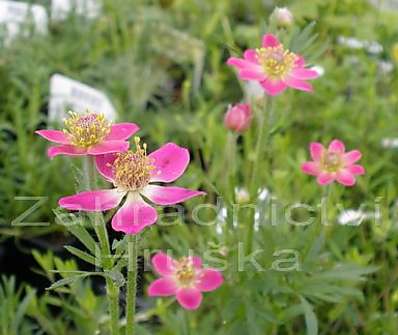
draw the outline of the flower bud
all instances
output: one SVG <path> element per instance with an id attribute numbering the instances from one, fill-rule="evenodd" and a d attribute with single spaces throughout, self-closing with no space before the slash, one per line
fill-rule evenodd
<path id="1" fill-rule="evenodd" d="M 229 106 L 227 113 L 225 114 L 224 121 L 225 127 L 235 132 L 241 133 L 248 129 L 251 123 L 252 118 L 252 114 L 251 107 L 247 104 L 237 104 L 233 106 Z"/>
<path id="2" fill-rule="evenodd" d="M 275 20 L 278 25 L 283 27 L 287 27 L 292 25 L 293 21 L 293 16 L 289 9 L 285 7 L 279 8 L 280 7 L 276 7 L 273 12 L 272 16 Z"/>

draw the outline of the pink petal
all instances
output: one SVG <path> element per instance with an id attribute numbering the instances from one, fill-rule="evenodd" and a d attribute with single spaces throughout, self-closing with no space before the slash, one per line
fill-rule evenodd
<path id="1" fill-rule="evenodd" d="M 159 252 L 154 256 L 152 258 L 152 264 L 154 268 L 155 271 L 159 274 L 163 276 L 172 275 L 175 271 L 175 263 L 174 259 L 167 255 L 167 254 L 163 252 Z"/>
<path id="2" fill-rule="evenodd" d="M 320 185 L 326 185 L 331 183 L 335 180 L 335 176 L 333 174 L 325 172 L 321 172 L 318 176 L 317 181 Z"/>
<path id="3" fill-rule="evenodd" d="M 342 154 L 345 152 L 345 146 L 343 142 L 335 139 L 329 144 L 328 151 L 331 152 Z"/>
<path id="4" fill-rule="evenodd" d="M 190 159 L 188 150 L 177 145 L 173 143 L 167 143 L 157 150 L 148 155 L 153 161 L 153 165 L 157 168 L 153 171 L 153 175 L 151 179 L 152 182 L 170 182 L 174 181 L 182 175 L 187 167 Z"/>
<path id="5" fill-rule="evenodd" d="M 258 69 L 247 69 L 249 68 L 242 69 L 239 71 L 239 75 L 240 79 L 245 80 L 253 80 L 262 81 L 266 79 L 266 78 L 260 66 L 259 65 Z"/>
<path id="6" fill-rule="evenodd" d="M 337 181 L 342 184 L 346 186 L 352 186 L 354 185 L 356 181 L 354 175 L 347 169 L 340 171 L 337 175 Z"/>
<path id="7" fill-rule="evenodd" d="M 250 68 L 254 66 L 257 66 L 257 64 L 251 62 L 240 58 L 235 57 L 231 57 L 226 61 L 227 65 L 233 66 L 239 69 Z"/>
<path id="8" fill-rule="evenodd" d="M 106 190 L 87 191 L 79 193 L 75 195 L 61 198 L 58 203 L 60 207 L 65 208 L 69 210 L 75 210 L 92 211 L 96 212 L 108 210 L 117 207 L 121 201 L 125 194 L 126 193 L 121 192 L 116 189 L 110 189 Z"/>
<path id="9" fill-rule="evenodd" d="M 320 173 L 319 164 L 315 162 L 306 162 L 301 165 L 301 170 L 305 173 L 309 175 L 317 176 Z"/>
<path id="10" fill-rule="evenodd" d="M 189 257 L 193 264 L 195 268 L 200 269 L 202 268 L 202 261 L 200 257 L 198 256 L 192 256 L 190 257 Z"/>
<path id="11" fill-rule="evenodd" d="M 285 81 L 288 86 L 302 91 L 311 92 L 313 91 L 313 88 L 311 84 L 305 81 L 292 77 L 288 77 Z"/>
<path id="12" fill-rule="evenodd" d="M 143 230 L 146 227 L 155 223 L 157 219 L 157 213 L 155 209 L 146 203 L 144 202 L 142 198 L 134 194 L 133 197 L 130 193 L 126 201 L 121 208 L 117 211 L 112 220 L 112 227 L 115 231 L 119 231 L 123 232 L 127 234 L 137 234 Z"/>
<path id="13" fill-rule="evenodd" d="M 154 185 L 147 185 L 142 192 L 142 194 L 154 203 L 160 205 L 171 205 L 183 202 L 193 197 L 206 194 L 205 192 L 197 191 L 173 186 L 169 187 Z"/>
<path id="14" fill-rule="evenodd" d="M 313 142 L 311 143 L 310 144 L 310 152 L 311 158 L 315 161 L 320 161 L 324 153 L 324 147 L 321 143 Z"/>
<path id="15" fill-rule="evenodd" d="M 293 69 L 291 75 L 297 79 L 301 80 L 305 80 L 314 79 L 320 76 L 319 75 L 316 71 L 310 69 L 302 68 L 295 68 L 297 69 Z"/>
<path id="16" fill-rule="evenodd" d="M 262 46 L 265 47 L 275 47 L 279 45 L 280 43 L 276 36 L 275 36 L 272 34 L 265 34 L 262 39 Z"/>
<path id="17" fill-rule="evenodd" d="M 112 165 L 114 161 L 116 158 L 116 153 L 110 153 L 112 154 L 98 155 L 95 157 L 95 161 L 97 170 L 107 181 L 112 182 L 113 182 L 113 176 Z"/>
<path id="18" fill-rule="evenodd" d="M 75 146 L 71 145 L 60 145 L 62 146 L 58 146 L 50 147 L 47 152 L 48 156 L 48 157 L 52 158 L 59 155 L 74 156 L 78 156 L 85 155 L 87 154 L 87 150 L 83 148 L 79 148 Z"/>
<path id="19" fill-rule="evenodd" d="M 118 140 L 126 140 L 130 137 L 140 129 L 136 124 L 132 123 L 116 123 L 111 126 L 111 130 L 107 137 L 106 136 L 105 141 Z"/>
<path id="20" fill-rule="evenodd" d="M 177 290 L 177 287 L 175 281 L 171 278 L 160 278 L 152 282 L 148 288 L 148 295 L 151 296 L 168 296 L 175 295 Z"/>
<path id="21" fill-rule="evenodd" d="M 353 164 L 359 160 L 361 159 L 362 155 L 360 151 L 358 150 L 353 150 L 344 154 L 344 160 L 345 164 L 349 165 Z"/>
<path id="22" fill-rule="evenodd" d="M 122 152 L 127 151 L 129 147 L 129 143 L 126 141 L 117 140 L 113 140 L 111 141 L 104 141 L 88 149 L 88 154 L 91 155 L 98 155 L 111 153 Z"/>
<path id="23" fill-rule="evenodd" d="M 204 269 L 200 275 L 199 280 L 199 281 L 196 287 L 201 291 L 208 292 L 208 291 L 212 291 L 216 289 L 222 284 L 224 280 L 223 277 L 219 271 L 212 269 Z"/>
<path id="24" fill-rule="evenodd" d="M 67 137 L 63 131 L 53 130 L 39 130 L 34 132 L 47 140 L 48 140 L 55 143 L 62 144 L 68 144 L 69 142 L 68 138 Z"/>
<path id="25" fill-rule="evenodd" d="M 363 166 L 359 165 L 350 165 L 352 166 L 348 166 L 346 169 L 350 172 L 355 175 L 361 175 L 365 174 L 365 168 Z"/>
<path id="26" fill-rule="evenodd" d="M 186 287 L 188 288 L 181 288 L 177 290 L 176 296 L 177 300 L 183 308 L 190 310 L 194 310 L 198 308 L 200 306 L 202 299 L 202 295 L 200 291 L 198 289 L 194 288 L 190 288 Z"/>
<path id="27" fill-rule="evenodd" d="M 248 49 L 244 52 L 244 56 L 243 54 L 245 60 L 255 63 L 258 63 L 257 52 L 253 49 Z"/>
<path id="28" fill-rule="evenodd" d="M 296 66 L 301 68 L 305 66 L 305 62 L 304 58 L 300 55 L 297 55 L 296 53 L 296 57 L 295 64 Z"/>
<path id="29" fill-rule="evenodd" d="M 264 89 L 268 95 L 273 96 L 280 94 L 282 92 L 286 89 L 287 85 L 282 81 L 272 82 L 271 80 L 267 79 L 265 80 L 260 82 L 261 85 Z"/>

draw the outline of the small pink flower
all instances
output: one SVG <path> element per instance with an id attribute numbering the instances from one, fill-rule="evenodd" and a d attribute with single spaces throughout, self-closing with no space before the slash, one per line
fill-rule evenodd
<path id="1" fill-rule="evenodd" d="M 127 198 L 112 219 L 112 227 L 115 231 L 119 231 L 129 234 L 137 234 L 147 226 L 154 224 L 157 220 L 157 211 L 143 200 L 142 196 L 159 205 L 173 205 L 187 200 L 206 193 L 174 186 L 168 187 L 152 184 L 156 182 L 168 183 L 174 181 L 182 175 L 187 167 L 190 159 L 188 150 L 169 142 L 147 156 L 145 143 L 142 148 L 136 136 L 136 151 L 129 151 L 96 156 L 96 166 L 98 171 L 105 179 L 113 184 L 116 188 L 81 192 L 72 196 L 63 197 L 58 201 L 61 207 L 71 210 L 81 210 L 91 212 L 105 211 L 119 206 L 124 198 Z"/>
<path id="2" fill-rule="evenodd" d="M 251 107 L 247 104 L 237 104 L 229 107 L 225 115 L 224 120 L 225 127 L 231 130 L 239 133 L 243 132 L 248 129 L 251 123 L 252 117 L 252 112 Z"/>
<path id="3" fill-rule="evenodd" d="M 35 132 L 42 137 L 52 142 L 59 144 L 59 146 L 53 146 L 48 149 L 48 156 L 52 158 L 58 155 L 78 156 L 85 155 L 97 155 L 127 151 L 130 143 L 126 140 L 140 129 L 135 123 L 120 123 L 112 124 L 106 120 L 103 114 L 89 113 L 80 115 L 71 112 L 69 118 L 64 121 L 66 127 L 62 131 L 56 130 L 39 130 Z"/>
<path id="4" fill-rule="evenodd" d="M 326 185 L 335 181 L 346 186 L 353 186 L 356 182 L 355 176 L 364 174 L 365 170 L 362 165 L 354 164 L 361 159 L 361 151 L 356 150 L 345 152 L 345 144 L 338 140 L 333 140 L 330 144 L 327 151 L 322 144 L 314 142 L 310 144 L 310 151 L 313 161 L 306 162 L 302 164 L 301 168 L 304 173 L 318 177 L 317 178 L 317 182 L 321 185 Z"/>
<path id="5" fill-rule="evenodd" d="M 189 310 L 195 310 L 200 306 L 202 299 L 202 292 L 208 292 L 217 289 L 224 281 L 223 277 L 219 271 L 209 268 L 203 268 L 201 258 L 196 256 L 192 257 L 185 257 L 177 261 L 162 252 L 158 252 L 152 259 L 152 264 L 155 270 L 161 277 L 151 283 L 148 289 L 149 296 L 171 296 L 175 295 L 177 300 L 182 307 Z"/>
<path id="6" fill-rule="evenodd" d="M 305 62 L 302 57 L 284 49 L 283 45 L 279 41 L 274 35 L 270 34 L 263 35 L 262 47 L 257 49 L 249 49 L 244 52 L 243 59 L 234 57 L 228 59 L 227 64 L 236 67 L 239 72 L 239 77 L 243 80 L 256 81 L 260 83 L 267 94 L 274 96 L 279 94 L 289 87 L 303 91 L 312 92 L 313 90 L 312 85 L 306 80 L 318 78 L 319 74 L 313 70 L 305 68 Z"/>

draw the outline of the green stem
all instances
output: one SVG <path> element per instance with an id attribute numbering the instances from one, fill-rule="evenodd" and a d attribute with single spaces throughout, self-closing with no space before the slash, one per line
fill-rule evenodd
<path id="1" fill-rule="evenodd" d="M 110 271 L 112 268 L 111 250 L 107 230 L 103 218 L 97 213 L 91 213 L 90 218 L 92 221 L 96 235 L 100 244 L 101 264 L 104 271 Z M 106 287 L 108 303 L 108 307 L 111 321 L 110 326 L 111 335 L 119 335 L 119 289 L 112 279 L 106 276 Z M 86 157 L 83 163 L 85 183 L 85 188 L 89 190 L 96 186 L 96 178 L 94 160 L 90 157 Z"/>
<path id="2" fill-rule="evenodd" d="M 261 150 L 264 145 L 264 136 L 266 132 L 265 129 L 268 126 L 271 130 L 271 124 L 267 125 L 265 123 L 265 113 L 271 113 L 272 107 L 272 102 L 271 98 L 267 98 L 266 102 L 264 105 L 264 110 L 258 110 L 259 128 L 256 144 L 255 150 L 255 154 L 252 172 L 249 189 L 251 201 L 256 205 L 257 201 L 257 188 L 259 173 L 258 174 L 259 167 L 259 163 L 261 160 Z M 253 244 L 253 239 L 255 219 L 255 209 L 250 214 L 250 220 L 249 225 L 247 229 L 246 242 L 246 249 L 245 247 L 246 254 L 250 254 L 252 252 Z M 271 121 L 271 115 L 268 120 Z"/>
<path id="3" fill-rule="evenodd" d="M 128 268 L 127 287 L 126 310 L 126 335 L 135 335 L 135 317 L 137 282 L 137 267 L 138 245 L 138 235 L 129 235 L 128 238 Z"/>

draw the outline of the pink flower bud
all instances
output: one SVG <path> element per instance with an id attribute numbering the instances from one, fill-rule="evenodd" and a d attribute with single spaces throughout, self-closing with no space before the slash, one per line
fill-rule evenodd
<path id="1" fill-rule="evenodd" d="M 290 26 L 293 22 L 293 16 L 289 9 L 285 7 L 282 8 L 276 7 L 272 15 L 275 19 L 276 21 L 279 26 L 286 27 Z"/>
<path id="2" fill-rule="evenodd" d="M 248 129 L 251 123 L 252 117 L 252 112 L 251 107 L 247 104 L 237 104 L 233 106 L 229 106 L 227 113 L 225 114 L 224 121 L 225 127 L 233 131 L 241 133 Z"/>

